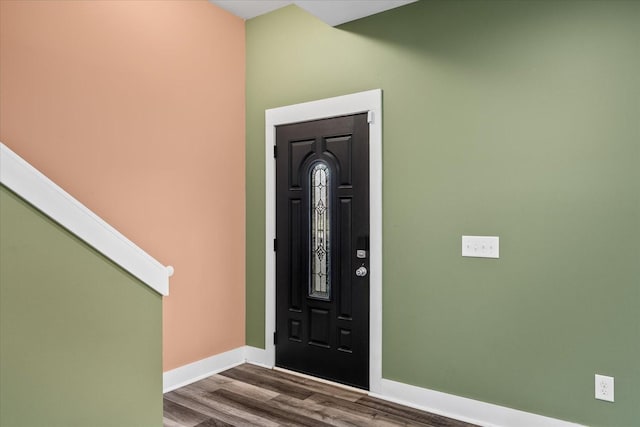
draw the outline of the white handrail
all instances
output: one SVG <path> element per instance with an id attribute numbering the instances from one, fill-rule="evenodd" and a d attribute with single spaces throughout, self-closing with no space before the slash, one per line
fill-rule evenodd
<path id="1" fill-rule="evenodd" d="M 169 277 L 173 275 L 175 269 L 171 266 L 164 266 L 154 258 L 131 241 L 19 156 L 0 141 L 0 182 L 65 228 L 160 294 L 165 296 L 169 294 Z"/>

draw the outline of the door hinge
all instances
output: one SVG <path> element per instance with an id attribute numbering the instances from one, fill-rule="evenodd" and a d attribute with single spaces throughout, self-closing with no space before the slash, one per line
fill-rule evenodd
<path id="1" fill-rule="evenodd" d="M 275 331 L 273 335 L 273 344 L 276 345 L 277 345 L 277 331 Z"/>
<path id="2" fill-rule="evenodd" d="M 275 144 L 273 147 L 273 157 L 276 158 L 277 158 L 277 147 Z"/>
<path id="3" fill-rule="evenodd" d="M 277 239 L 274 238 L 273 241 L 273 250 L 276 251 L 277 251 Z"/>
<path id="4" fill-rule="evenodd" d="M 374 122 L 374 112 L 372 111 L 368 111 L 367 114 L 367 122 L 370 124 Z"/>

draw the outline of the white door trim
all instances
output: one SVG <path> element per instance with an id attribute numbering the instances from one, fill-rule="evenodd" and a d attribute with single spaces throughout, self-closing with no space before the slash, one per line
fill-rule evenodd
<path id="1" fill-rule="evenodd" d="M 370 112 L 369 141 L 370 157 L 369 161 L 370 183 L 370 365 L 370 391 L 376 393 L 381 392 L 382 370 L 382 90 L 376 89 L 358 93 L 271 109 L 265 111 L 265 203 L 266 207 L 265 242 L 265 336 L 266 365 L 275 367 L 275 347 L 273 343 L 276 315 L 275 272 L 275 253 L 273 249 L 276 215 L 275 198 L 276 194 L 275 181 L 275 161 L 273 154 L 275 143 L 275 127 L 279 125 L 367 112 Z"/>

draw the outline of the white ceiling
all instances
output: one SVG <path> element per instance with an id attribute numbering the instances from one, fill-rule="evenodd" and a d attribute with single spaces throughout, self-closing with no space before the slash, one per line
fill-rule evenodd
<path id="1" fill-rule="evenodd" d="M 209 0 L 213 3 L 237 16 L 246 20 L 292 4 L 295 4 L 328 24 L 334 26 L 378 13 L 417 1 L 418 0 L 294 0 L 290 1 L 284 0 Z"/>

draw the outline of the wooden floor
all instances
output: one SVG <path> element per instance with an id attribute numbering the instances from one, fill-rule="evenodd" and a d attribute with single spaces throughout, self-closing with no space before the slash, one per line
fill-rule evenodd
<path id="1" fill-rule="evenodd" d="M 253 426 L 425 426 L 457 427 L 472 426 L 466 423 L 373 398 L 364 393 L 341 388 L 282 372 L 245 364 L 165 394 L 164 399 L 164 427 Z"/>

